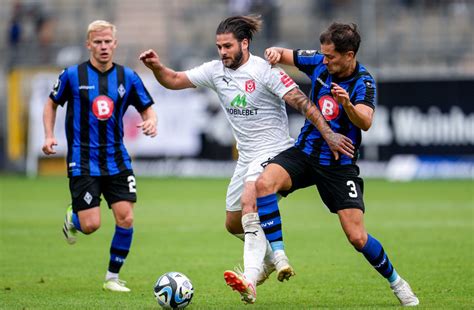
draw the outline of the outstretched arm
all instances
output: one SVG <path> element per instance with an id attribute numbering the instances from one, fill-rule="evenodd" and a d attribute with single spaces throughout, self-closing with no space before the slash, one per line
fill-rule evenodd
<path id="1" fill-rule="evenodd" d="M 318 129 L 322 136 L 328 144 L 336 160 L 339 159 L 339 153 L 343 154 L 352 158 L 354 153 L 354 147 L 351 140 L 347 137 L 338 133 L 334 133 L 327 123 L 320 111 L 312 101 L 298 88 L 294 88 L 284 95 L 283 98 L 288 104 L 297 110 L 302 114 Z"/>
<path id="2" fill-rule="evenodd" d="M 47 155 L 55 154 L 57 152 L 52 148 L 58 144 L 54 135 L 54 129 L 56 118 L 56 112 L 58 105 L 52 101 L 49 97 L 44 107 L 43 114 L 43 122 L 45 137 L 44 143 L 42 147 L 42 151 Z"/>
<path id="3" fill-rule="evenodd" d="M 157 53 L 154 50 L 150 49 L 140 54 L 139 59 L 143 62 L 145 66 L 152 70 L 153 74 L 160 84 L 169 89 L 178 90 L 178 89 L 193 88 L 195 87 L 188 78 L 184 72 L 177 72 L 169 68 L 162 64 Z"/>
<path id="4" fill-rule="evenodd" d="M 264 53 L 265 57 L 269 62 L 272 65 L 279 63 L 281 64 L 294 66 L 293 50 L 285 48 L 277 47 L 271 47 L 266 49 Z"/>

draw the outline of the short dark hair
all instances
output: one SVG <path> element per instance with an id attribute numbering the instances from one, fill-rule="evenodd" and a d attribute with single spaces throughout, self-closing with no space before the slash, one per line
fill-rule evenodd
<path id="1" fill-rule="evenodd" d="M 254 34 L 258 32 L 261 28 L 262 22 L 261 17 L 256 15 L 249 15 L 247 16 L 236 16 L 230 17 L 222 21 L 217 28 L 216 35 L 221 34 L 228 33 L 232 33 L 240 43 L 243 39 L 248 39 L 249 43 L 252 39 Z"/>
<path id="2" fill-rule="evenodd" d="M 356 23 L 345 24 L 334 22 L 329 27 L 329 28 L 320 35 L 320 44 L 329 44 L 333 43 L 337 52 L 342 53 L 353 51 L 356 55 L 359 48 L 361 39 L 357 27 Z"/>

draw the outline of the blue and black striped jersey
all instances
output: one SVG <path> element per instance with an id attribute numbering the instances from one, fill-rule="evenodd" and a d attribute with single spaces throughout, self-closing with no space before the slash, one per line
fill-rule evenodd
<path id="1" fill-rule="evenodd" d="M 132 169 L 130 157 L 123 143 L 123 117 L 129 105 L 133 105 L 140 113 L 153 104 L 153 101 L 138 75 L 130 68 L 115 64 L 107 71 L 102 73 L 88 61 L 81 64 L 66 68 L 60 75 L 50 95 L 51 100 L 62 106 L 67 102 L 66 119 L 65 124 L 68 147 L 67 160 L 69 177 L 82 175 L 97 176 L 115 175 L 125 170 Z"/>
<path id="2" fill-rule="evenodd" d="M 363 65 L 357 63 L 355 71 L 352 75 L 341 80 L 339 80 L 328 72 L 327 68 L 323 61 L 324 56 L 317 51 L 309 50 L 294 50 L 293 55 L 295 64 L 298 69 L 308 75 L 311 80 L 311 92 L 309 96 L 312 101 L 316 104 L 334 132 L 342 134 L 350 138 L 355 146 L 355 155 L 352 159 L 345 155 L 341 155 L 339 160 L 336 161 L 328 145 L 324 140 L 318 130 L 307 120 L 302 128 L 297 140 L 295 146 L 307 154 L 317 159 L 321 165 L 340 165 L 355 164 L 359 154 L 359 149 L 361 142 L 361 129 L 357 127 L 350 121 L 341 104 L 337 103 L 332 96 L 330 89 L 332 82 L 336 83 L 346 90 L 349 94 L 351 103 L 355 105 L 362 104 L 375 108 L 376 102 L 376 86 L 373 78 Z"/>

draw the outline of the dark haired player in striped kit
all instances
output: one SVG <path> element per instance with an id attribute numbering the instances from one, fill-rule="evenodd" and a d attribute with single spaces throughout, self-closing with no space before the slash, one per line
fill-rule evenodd
<path id="1" fill-rule="evenodd" d="M 104 290 L 120 292 L 130 292 L 123 281 L 119 279 L 119 272 L 129 252 L 133 234 L 133 208 L 136 201 L 136 183 L 129 155 L 123 143 L 123 117 L 130 104 L 141 114 L 142 122 L 136 126 L 141 128 L 144 134 L 153 137 L 157 134 L 157 117 L 152 107 L 153 101 L 138 75 L 129 68 L 113 63 L 113 57 L 117 42 L 115 37 L 116 29 L 114 25 L 105 21 L 97 20 L 89 25 L 87 33 L 87 47 L 91 53 L 89 61 L 66 68 L 61 74 L 45 105 L 43 117 L 45 132 L 43 151 L 46 155 L 55 154 L 54 146 L 58 144 L 54 135 L 57 107 L 67 102 L 66 119 L 66 134 L 68 146 L 67 160 L 69 181 L 72 203 L 67 210 L 63 231 L 67 242 L 71 244 L 76 242 L 77 231 L 90 235 L 100 227 L 100 203 L 102 194 L 113 212 L 116 224 L 115 230 L 110 249 L 110 261 L 103 286 Z"/>
<path id="2" fill-rule="evenodd" d="M 392 289 L 403 306 L 414 306 L 420 302 L 406 281 L 398 275 L 379 241 L 365 231 L 363 219 L 364 212 L 363 189 L 363 181 L 359 176 L 359 169 L 356 163 L 358 150 L 361 143 L 361 130 L 367 131 L 372 123 L 374 109 L 376 102 L 376 88 L 374 80 L 365 67 L 355 59 L 360 43 L 360 37 L 355 24 L 346 24 L 334 23 L 320 35 L 321 51 L 307 50 L 291 50 L 283 48 L 273 47 L 266 50 L 265 55 L 271 64 L 280 63 L 295 66 L 308 75 L 312 84 L 310 99 L 316 103 L 333 131 L 349 137 L 355 147 L 355 156 L 351 158 L 343 154 L 338 160 L 334 157 L 320 133 L 312 124 L 306 121 L 294 146 L 276 156 L 265 169 L 256 182 L 258 211 L 262 225 L 274 251 L 283 250 L 281 223 L 276 192 L 285 196 L 298 189 L 316 185 L 322 199 L 325 204 L 332 213 L 337 213 L 343 229 L 349 241 L 368 261 L 380 274 L 388 280 Z"/>

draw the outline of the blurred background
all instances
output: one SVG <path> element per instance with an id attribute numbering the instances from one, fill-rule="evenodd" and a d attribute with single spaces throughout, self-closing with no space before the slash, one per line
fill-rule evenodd
<path id="1" fill-rule="evenodd" d="M 159 117 L 159 136 L 153 140 L 143 136 L 134 128 L 140 117 L 132 108 L 126 115 L 126 145 L 134 159 L 134 168 L 137 175 L 152 176 L 231 176 L 237 155 L 231 132 L 214 93 L 205 89 L 169 91 L 160 86 L 149 72 L 138 60 L 138 54 L 151 47 L 157 51 L 165 64 L 177 70 L 185 70 L 218 57 L 215 45 L 215 31 L 219 22 L 227 16 L 252 13 L 261 14 L 264 21 L 263 31 L 251 43 L 251 52 L 261 57 L 265 48 L 271 46 L 307 49 L 319 49 L 319 34 L 333 21 L 358 23 L 362 38 L 358 58 L 377 80 L 378 96 L 374 125 L 364 136 L 360 164 L 363 176 L 399 180 L 447 178 L 452 179 L 473 179 L 474 173 L 474 0 L 252 0 L 121 0 L 2 0 L 0 18 L 0 171 L 32 176 L 57 174 L 66 175 L 65 162 L 64 109 L 59 108 L 55 134 L 59 140 L 58 156 L 46 159 L 40 150 L 43 142 L 42 108 L 55 81 L 63 68 L 89 59 L 85 45 L 87 24 L 96 19 L 105 19 L 117 25 L 119 46 L 116 51 L 115 61 L 137 70 L 156 102 L 155 108 Z M 288 108 L 292 136 L 296 138 L 303 123 L 303 117 Z M 295 69 L 285 68 L 306 93 L 309 89 L 309 80 Z"/>

